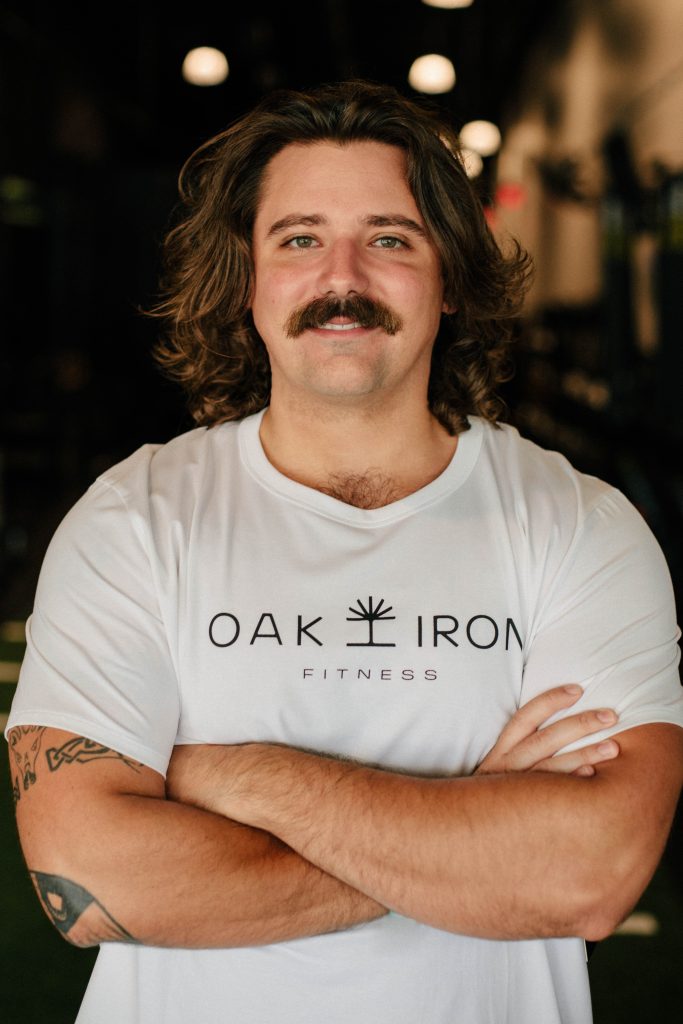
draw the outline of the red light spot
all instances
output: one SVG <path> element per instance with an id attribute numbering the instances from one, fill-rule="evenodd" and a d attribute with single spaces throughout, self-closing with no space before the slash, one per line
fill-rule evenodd
<path id="1" fill-rule="evenodd" d="M 519 209 L 525 202 L 527 197 L 526 190 L 522 184 L 510 182 L 500 184 L 496 191 L 496 202 L 500 207 L 510 209 Z"/>
<path id="2" fill-rule="evenodd" d="M 498 222 L 498 218 L 496 210 L 493 206 L 484 206 L 483 210 L 485 218 L 490 229 L 496 229 Z"/>

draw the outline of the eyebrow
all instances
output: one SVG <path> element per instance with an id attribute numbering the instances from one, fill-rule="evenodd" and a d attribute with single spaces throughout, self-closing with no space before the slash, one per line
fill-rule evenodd
<path id="1" fill-rule="evenodd" d="M 370 226 L 381 227 L 401 227 L 421 237 L 426 238 L 427 234 L 424 228 L 417 222 L 412 219 L 399 214 L 390 214 L 386 215 L 372 215 L 364 218 L 364 222 Z"/>
<path id="2" fill-rule="evenodd" d="M 308 215 L 295 213 L 276 221 L 270 228 L 266 237 L 270 237 L 297 226 L 314 226 L 328 222 L 322 215 Z"/>
<path id="3" fill-rule="evenodd" d="M 416 221 L 400 214 L 387 214 L 383 215 L 369 215 L 362 219 L 362 223 L 372 227 L 400 227 L 422 238 L 426 238 L 427 234 L 423 227 Z M 278 220 L 272 224 L 267 234 L 268 238 L 298 226 L 315 226 L 329 223 L 328 219 L 321 214 L 300 214 L 296 213 Z"/>

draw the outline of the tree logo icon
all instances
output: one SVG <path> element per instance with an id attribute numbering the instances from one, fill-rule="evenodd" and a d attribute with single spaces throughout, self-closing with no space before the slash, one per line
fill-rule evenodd
<path id="1" fill-rule="evenodd" d="M 396 643 L 382 643 L 374 640 L 374 629 L 375 623 L 381 620 L 395 620 L 395 616 L 391 614 L 392 606 L 384 607 L 384 598 L 375 605 L 373 597 L 368 597 L 367 606 L 359 598 L 356 602 L 357 607 L 348 606 L 350 614 L 345 621 L 364 621 L 368 623 L 369 637 L 366 642 L 350 642 L 345 646 L 362 646 L 395 647 Z"/>

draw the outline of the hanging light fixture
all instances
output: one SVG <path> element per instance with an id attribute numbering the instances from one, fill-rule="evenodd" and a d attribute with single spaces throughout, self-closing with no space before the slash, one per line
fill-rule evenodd
<path id="1" fill-rule="evenodd" d="M 471 179 L 478 177 L 481 173 L 483 169 L 483 161 L 481 156 L 477 152 L 462 146 L 461 153 L 462 161 L 464 165 L 467 176 Z"/>
<path id="2" fill-rule="evenodd" d="M 464 125 L 460 132 L 460 139 L 463 146 L 478 153 L 483 157 L 490 156 L 500 148 L 501 140 L 501 134 L 496 125 L 489 121 L 481 120 L 475 120 Z"/>
<path id="3" fill-rule="evenodd" d="M 229 65 L 225 54 L 214 47 L 202 46 L 189 51 L 185 57 L 182 66 L 182 76 L 188 83 L 198 86 L 214 86 L 222 83 L 229 75 Z"/>
<path id="4" fill-rule="evenodd" d="M 459 9 L 468 7 L 472 5 L 473 0 L 423 0 L 423 3 L 429 6 L 441 9 Z"/>
<path id="5" fill-rule="evenodd" d="M 449 91 L 454 87 L 456 79 L 456 73 L 452 62 L 445 56 L 438 54 L 427 54 L 417 58 L 410 67 L 408 78 L 409 84 L 417 91 L 428 94 L 441 94 Z"/>

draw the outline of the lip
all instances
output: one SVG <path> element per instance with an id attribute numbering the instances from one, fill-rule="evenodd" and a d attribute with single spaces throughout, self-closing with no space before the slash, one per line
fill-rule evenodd
<path id="1" fill-rule="evenodd" d="M 319 329 L 337 332 L 345 332 L 360 328 L 362 325 L 357 321 L 342 322 L 337 320 L 330 320 Z"/>
<path id="2" fill-rule="evenodd" d="M 341 341 L 369 334 L 374 328 L 364 327 L 357 323 L 350 323 L 348 324 L 331 324 L 324 327 L 309 328 L 311 333 L 321 338 L 325 338 L 329 340 Z"/>

